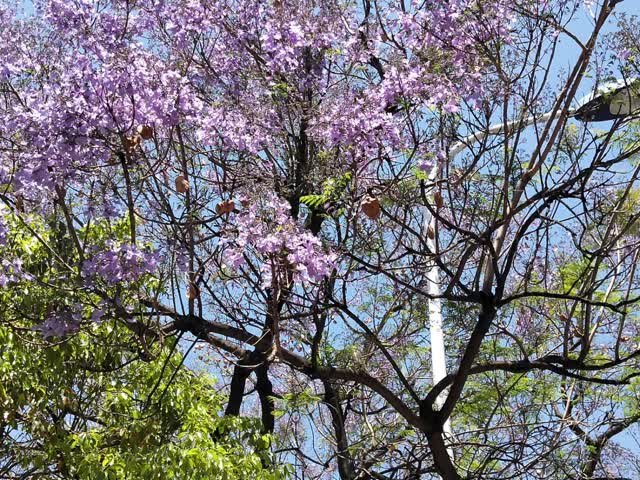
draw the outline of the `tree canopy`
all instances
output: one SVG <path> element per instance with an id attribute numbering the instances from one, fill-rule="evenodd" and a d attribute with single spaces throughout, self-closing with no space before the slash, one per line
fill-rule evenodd
<path id="1" fill-rule="evenodd" d="M 640 412 L 636 388 L 640 375 L 639 286 L 639 142 L 638 20 L 621 0 L 38 0 L 21 4 L 0 0 L 0 336 L 3 346 L 0 367 L 4 469 L 16 478 L 34 478 L 42 472 L 64 478 L 178 478 L 191 468 L 188 478 L 281 478 L 402 479 L 621 478 L 640 474 L 636 425 Z M 187 367 L 197 346 L 210 372 L 196 374 Z M 577 100 L 590 93 L 600 104 L 586 107 Z M 597 90 L 615 79 L 617 90 Z M 609 121 L 596 124 L 601 110 Z"/>

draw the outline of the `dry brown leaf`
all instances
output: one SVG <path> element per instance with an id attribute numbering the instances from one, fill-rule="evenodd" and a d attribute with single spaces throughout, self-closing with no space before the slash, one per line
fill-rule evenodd
<path id="1" fill-rule="evenodd" d="M 150 140 L 153 136 L 153 129 L 151 126 L 147 125 L 139 125 L 137 128 L 137 132 L 140 137 L 145 140 Z"/>
<path id="2" fill-rule="evenodd" d="M 372 196 L 368 195 L 363 199 L 361 203 L 361 207 L 362 211 L 368 218 L 373 220 L 378 219 L 381 213 L 381 208 L 380 203 L 378 199 Z"/>
<path id="3" fill-rule="evenodd" d="M 186 193 L 189 189 L 189 183 L 186 177 L 182 175 L 179 176 L 175 178 L 175 187 L 177 192 L 180 193 Z"/>

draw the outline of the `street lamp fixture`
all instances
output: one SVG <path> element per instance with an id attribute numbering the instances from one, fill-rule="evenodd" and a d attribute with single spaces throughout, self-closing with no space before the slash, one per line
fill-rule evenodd
<path id="1" fill-rule="evenodd" d="M 640 79 L 631 78 L 606 83 L 598 88 L 592 93 L 584 97 L 578 102 L 578 106 L 575 110 L 573 115 L 575 118 L 584 122 L 591 122 L 610 121 L 628 117 L 634 114 L 640 113 Z"/>

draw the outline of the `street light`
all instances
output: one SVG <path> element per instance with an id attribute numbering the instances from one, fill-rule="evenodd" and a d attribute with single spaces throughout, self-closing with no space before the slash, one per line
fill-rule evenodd
<path id="1" fill-rule="evenodd" d="M 609 121 L 627 117 L 640 112 L 640 80 L 632 78 L 630 79 L 624 79 L 606 83 L 598 88 L 592 93 L 579 100 L 578 105 L 573 114 L 575 118 L 584 122 L 592 122 Z"/>
<path id="2" fill-rule="evenodd" d="M 628 79 L 619 79 L 602 85 L 591 93 L 578 101 L 578 107 L 570 111 L 569 116 L 584 122 L 594 122 L 609 121 L 629 117 L 640 113 L 640 78 L 632 78 Z M 473 144 L 480 142 L 489 136 L 498 135 L 514 129 L 522 129 L 533 124 L 545 122 L 555 117 L 551 111 L 541 115 L 533 115 L 523 119 L 514 120 L 506 124 L 500 123 L 491 126 L 484 130 L 477 132 L 466 137 L 452 146 L 449 152 L 449 161 L 453 160 L 461 152 Z"/>

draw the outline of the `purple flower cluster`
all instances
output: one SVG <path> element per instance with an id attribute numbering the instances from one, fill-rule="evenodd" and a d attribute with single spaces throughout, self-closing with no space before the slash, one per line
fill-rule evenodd
<path id="1" fill-rule="evenodd" d="M 22 280 L 27 280 L 31 278 L 29 274 L 23 271 L 23 263 L 21 259 L 17 258 L 3 258 L 0 262 L 0 288 L 12 283 Z"/>
<path id="2" fill-rule="evenodd" d="M 134 208 L 150 219 L 162 214 L 163 204 L 152 202 L 160 196 L 134 190 L 132 206 L 119 190 L 124 182 L 121 159 L 138 127 L 149 126 L 154 136 L 136 144 L 128 160 L 134 171 L 136 156 L 150 158 L 155 173 L 173 171 L 177 163 L 171 145 L 179 125 L 190 150 L 227 158 L 225 178 L 248 176 L 262 179 L 266 192 L 237 216 L 237 232 L 227 236 L 226 262 L 238 267 L 250 251 L 264 259 L 263 270 L 270 275 L 283 258 L 302 280 L 320 281 L 332 270 L 335 258 L 324 250 L 320 240 L 307 232 L 291 218 L 287 204 L 278 198 L 272 186 L 280 183 L 277 162 L 286 163 L 291 140 L 303 127 L 310 143 L 326 157 L 326 170 L 343 171 L 347 164 L 378 168 L 382 158 L 399 159 L 417 148 L 415 138 L 428 138 L 426 117 L 436 108 L 455 114 L 461 101 L 472 102 L 483 92 L 482 79 L 488 68 L 477 45 L 493 39 L 509 42 L 510 2 L 499 0 L 413 1 L 400 10 L 395 2 L 378 2 L 367 19 L 359 8 L 337 1 L 291 0 L 271 2 L 260 0 L 139 0 L 131 3 L 114 0 L 48 0 L 37 3 L 30 13 L 18 13 L 11 0 L 0 0 L 0 80 L 15 90 L 0 109 L 0 183 L 11 182 L 9 195 L 20 196 L 28 207 L 50 208 L 58 191 L 64 191 L 76 211 L 81 204 L 86 216 L 110 218 Z M 98 277 L 110 284 L 133 281 L 156 268 L 157 255 L 115 241 L 86 261 L 82 271 L 87 281 Z M 214 187 L 218 168 L 203 164 L 191 190 L 200 193 Z M 154 244 L 171 245 L 165 229 L 156 228 Z M 418 151 L 419 168 L 430 169 L 429 152 Z M 5 241 L 7 228 L 0 222 L 0 245 Z"/>
<path id="3" fill-rule="evenodd" d="M 63 337 L 78 332 L 80 328 L 81 321 L 81 317 L 79 313 L 73 313 L 69 311 L 64 311 L 60 312 L 56 312 L 47 317 L 42 323 L 34 327 L 33 330 L 41 332 L 42 336 L 46 339 L 57 337 Z"/>
<path id="4" fill-rule="evenodd" d="M 119 133 L 131 130 L 134 124 L 172 127 L 182 118 L 188 117 L 199 109 L 198 98 L 188 91 L 187 81 L 172 62 L 168 62 L 143 44 L 142 32 L 137 21 L 130 21 L 126 12 L 117 4 L 105 9 L 98 2 L 86 0 L 50 0 L 43 4 L 41 15 L 22 20 L 14 18 L 5 29 L 0 24 L 0 41 L 5 48 L 0 49 L 0 63 L 5 65 L 3 76 L 14 82 L 21 82 L 20 99 L 4 110 L 0 134 L 1 138 L 21 138 L 17 149 L 14 145 L 11 160 L 14 167 L 13 190 L 29 199 L 50 198 L 50 190 L 71 181 L 82 183 L 90 179 L 85 172 L 111 163 Z M 0 168 L 6 159 L 0 159 Z"/>
<path id="5" fill-rule="evenodd" d="M 14 166 L 13 189 L 31 200 L 50 197 L 50 189 L 70 181 L 82 183 L 95 179 L 90 173 L 111 162 L 121 135 L 129 135 L 135 125 L 148 124 L 160 133 L 182 122 L 192 125 L 200 144 L 217 145 L 222 139 L 225 148 L 255 156 L 278 140 L 288 127 L 282 120 L 290 114 L 279 104 L 278 95 L 295 96 L 311 86 L 318 101 L 309 122 L 315 141 L 324 148 L 344 147 L 360 160 L 367 160 L 382 148 L 401 150 L 407 142 L 403 116 L 390 114 L 389 107 L 399 102 L 428 107 L 441 106 L 445 111 L 456 112 L 460 101 L 474 98 L 481 90 L 483 61 L 477 50 L 477 42 L 492 38 L 508 38 L 509 12 L 507 1 L 484 2 L 479 11 L 477 0 L 428 1 L 404 10 L 381 2 L 377 16 L 388 19 L 383 29 L 376 22 L 362 23 L 359 10 L 336 3 L 300 0 L 270 4 L 261 1 L 139 0 L 131 11 L 122 1 L 52 0 L 40 3 L 36 15 L 20 17 L 6 5 L 0 9 L 0 78 L 20 84 L 19 99 L 4 109 L 0 138 L 20 138 L 20 145 L 0 145 L 14 151 L 10 158 L 0 158 L 0 166 Z M 199 35 L 212 39 L 204 44 L 206 61 L 186 61 L 190 46 Z M 371 58 L 384 58 L 384 72 L 371 72 Z M 363 72 L 362 77 L 332 73 L 343 71 Z"/>
<path id="6" fill-rule="evenodd" d="M 82 275 L 89 284 L 97 278 L 101 278 L 109 285 L 114 285 L 123 282 L 134 282 L 139 279 L 142 275 L 151 273 L 155 271 L 158 265 L 160 259 L 158 254 L 150 250 L 142 250 L 132 244 L 111 242 L 107 245 L 107 249 L 96 253 L 88 260 L 83 263 L 82 268 Z"/>
<path id="7" fill-rule="evenodd" d="M 7 220 L 8 210 L 4 206 L 0 205 L 0 246 L 6 245 L 9 232 L 9 226 Z"/>
<path id="8" fill-rule="evenodd" d="M 336 258 L 334 254 L 325 252 L 319 239 L 301 228 L 291 217 L 289 204 L 273 194 L 267 195 L 253 202 L 237 216 L 237 234 L 225 237 L 225 263 L 234 268 L 241 266 L 244 262 L 244 256 L 252 249 L 264 259 L 286 258 L 286 264 L 293 267 L 295 274 L 303 281 L 319 281 L 328 276 L 334 267 Z M 263 260 L 262 270 L 267 285 L 274 274 L 272 270 L 273 262 Z"/>

